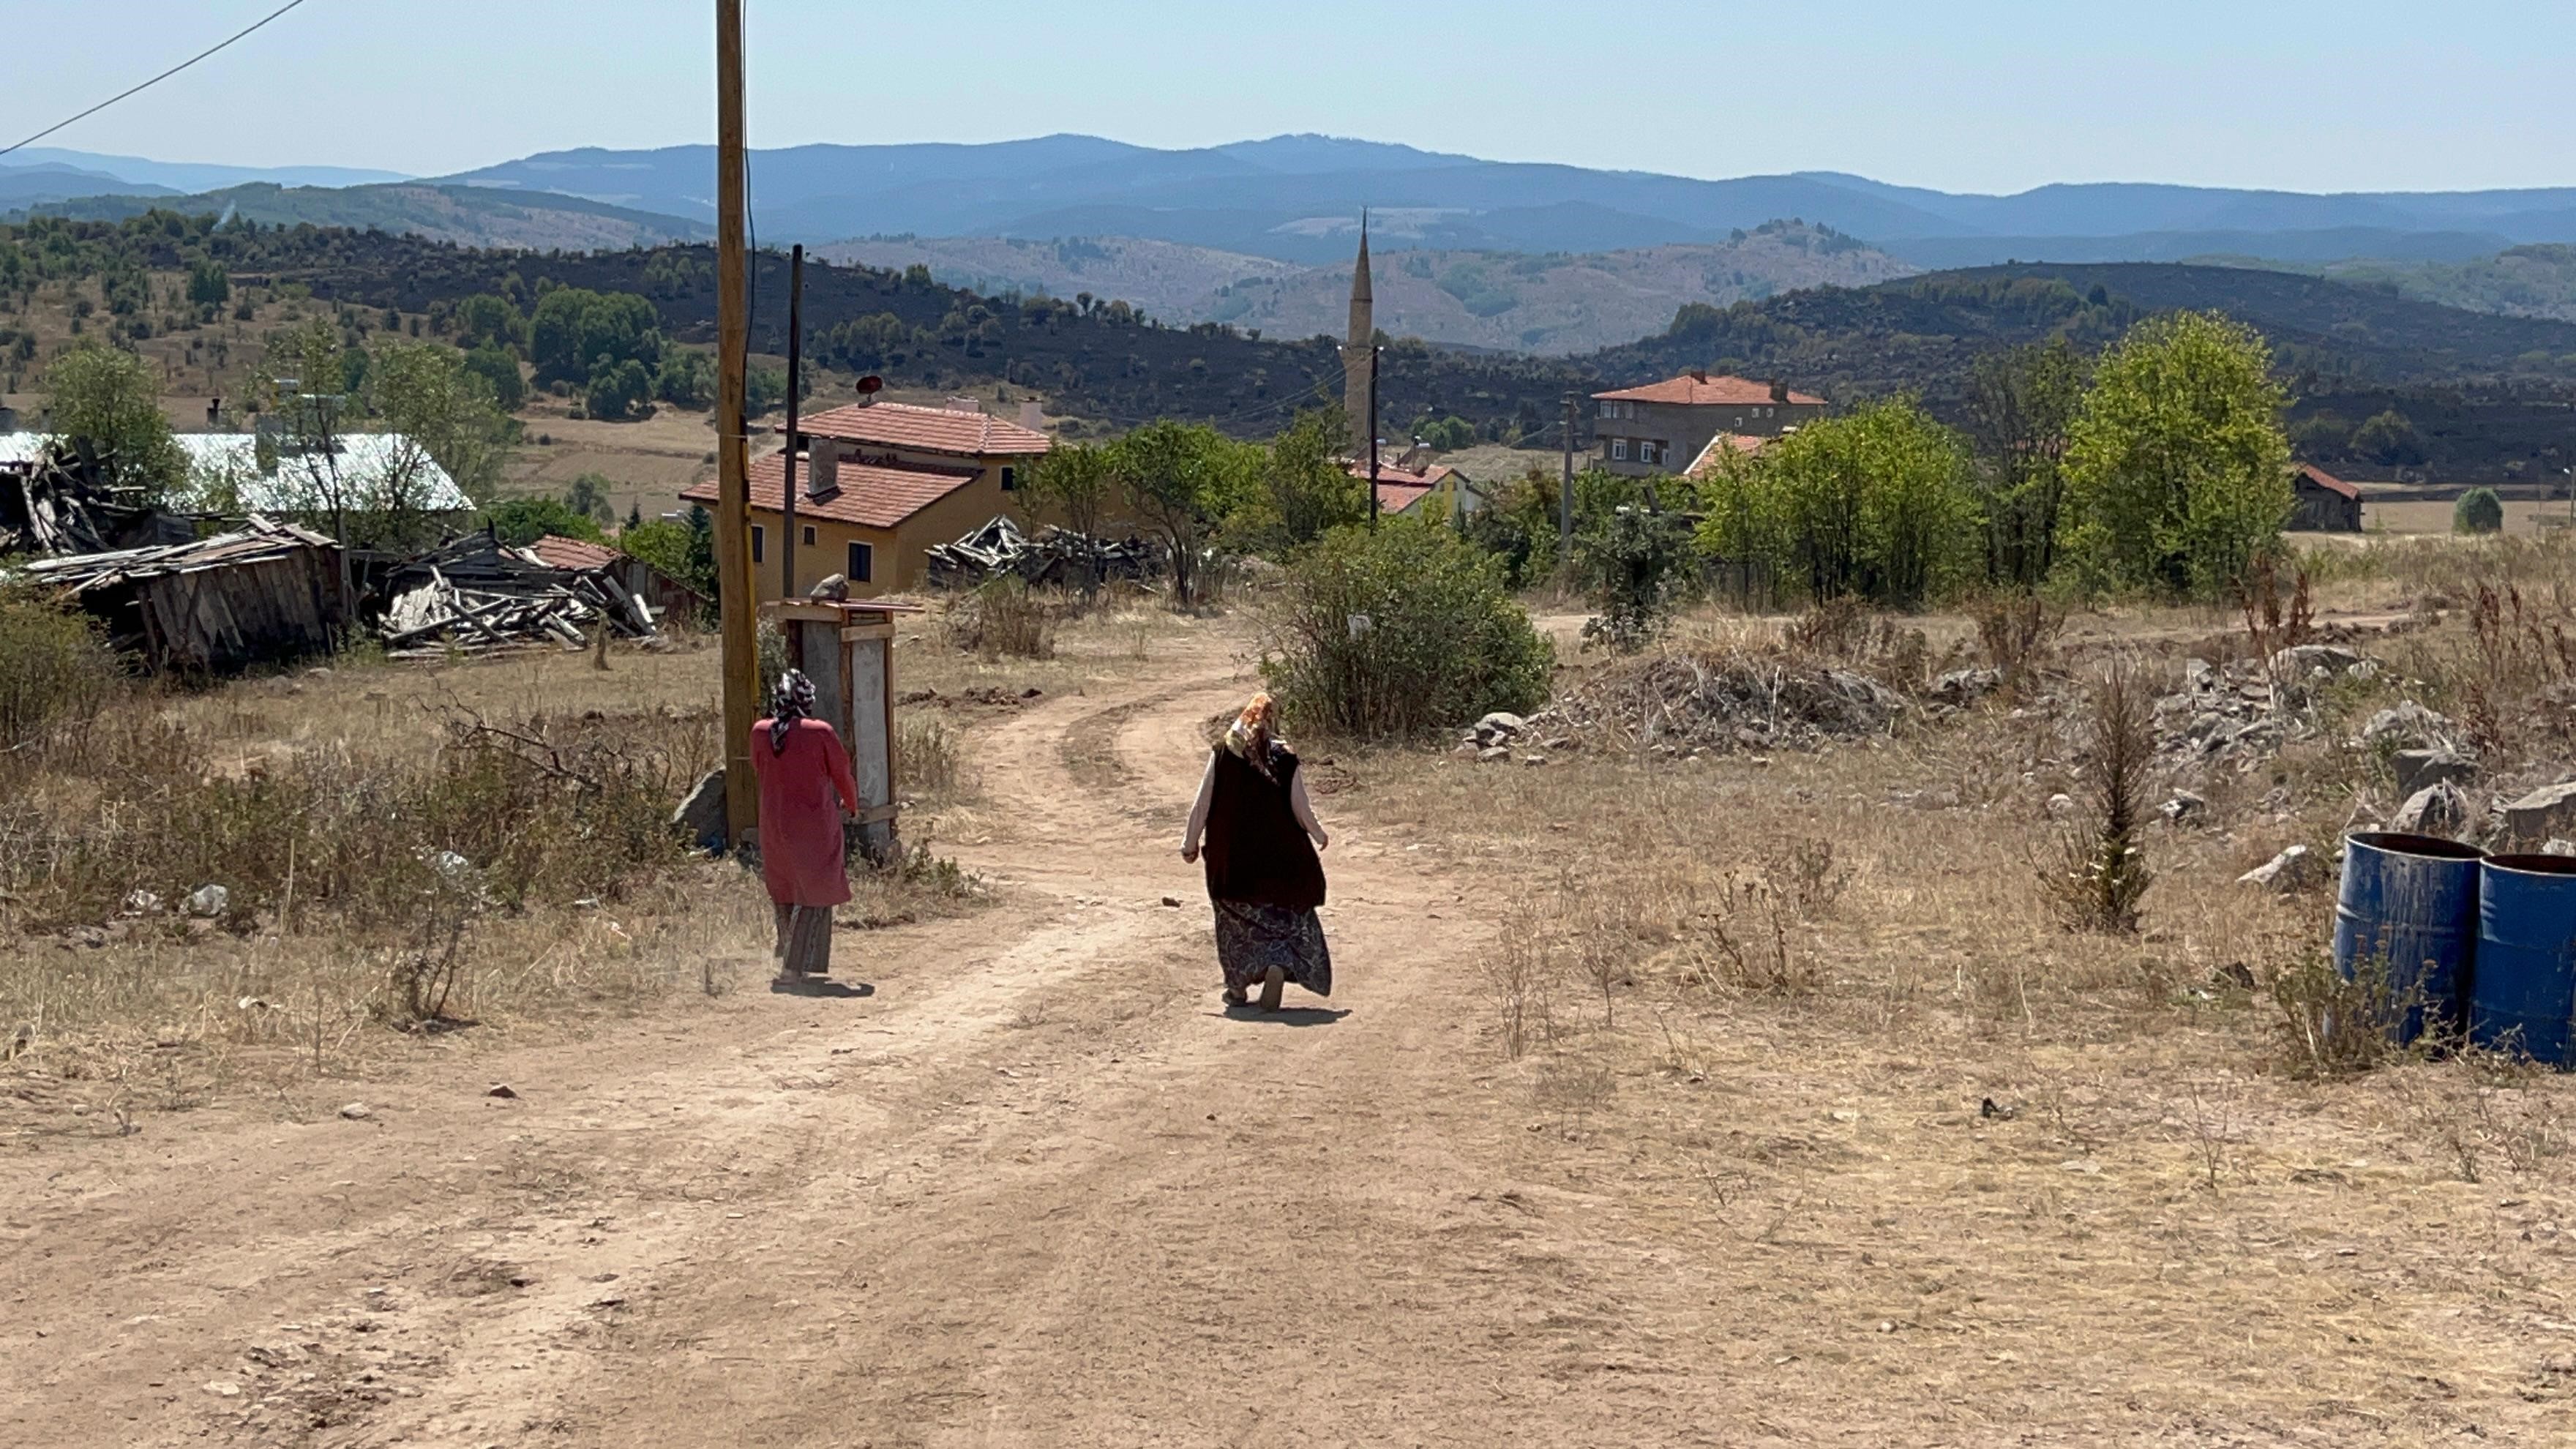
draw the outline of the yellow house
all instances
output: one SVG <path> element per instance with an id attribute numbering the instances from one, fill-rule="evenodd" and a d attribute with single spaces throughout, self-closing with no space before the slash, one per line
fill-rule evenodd
<path id="1" fill-rule="evenodd" d="M 833 409 L 799 420 L 794 593 L 799 596 L 833 573 L 844 575 L 854 599 L 920 589 L 927 584 L 927 548 L 956 539 L 1000 513 L 1026 514 L 1017 492 L 1028 467 L 1052 445 L 1048 435 L 961 405 L 942 408 L 879 401 Z M 749 476 L 752 554 L 761 597 L 781 592 L 785 450 L 753 461 Z M 718 486 L 708 481 L 682 492 L 683 501 L 713 506 Z"/>

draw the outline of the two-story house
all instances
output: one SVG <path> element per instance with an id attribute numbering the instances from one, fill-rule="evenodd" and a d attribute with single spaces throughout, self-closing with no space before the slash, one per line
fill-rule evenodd
<path id="1" fill-rule="evenodd" d="M 1718 436 L 1771 437 L 1826 412 L 1824 399 L 1790 390 L 1786 385 L 1695 371 L 1645 386 L 1595 393 L 1596 462 L 1611 473 L 1631 476 L 1676 473 L 1695 463 Z"/>
<path id="2" fill-rule="evenodd" d="M 796 519 L 796 594 L 831 574 L 843 574 L 853 597 L 871 597 L 925 586 L 928 547 L 954 540 L 999 514 L 1026 512 L 1017 495 L 1025 471 L 1052 446 L 1048 434 L 985 414 L 969 399 L 942 408 L 880 401 L 836 408 L 799 419 Z M 778 591 L 786 450 L 753 461 L 749 475 L 752 554 L 766 595 Z M 682 501 L 714 506 L 718 485 L 706 481 L 681 493 Z"/>

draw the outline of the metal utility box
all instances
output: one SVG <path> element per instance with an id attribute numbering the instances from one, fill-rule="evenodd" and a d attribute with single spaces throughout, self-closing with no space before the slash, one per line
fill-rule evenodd
<path id="1" fill-rule="evenodd" d="M 840 602 L 812 600 L 764 604 L 761 612 L 780 629 L 789 662 L 807 676 L 816 688 L 816 715 L 834 728 L 850 754 L 861 811 L 850 824 L 853 846 L 868 859 L 881 864 L 895 858 L 898 848 L 893 711 L 893 647 L 896 615 L 922 613 L 920 606 L 879 602 Z"/>

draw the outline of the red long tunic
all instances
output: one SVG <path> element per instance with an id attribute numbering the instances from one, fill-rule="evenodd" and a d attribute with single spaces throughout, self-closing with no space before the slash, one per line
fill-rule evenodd
<path id="1" fill-rule="evenodd" d="M 765 884 L 774 903 L 804 906 L 835 906 L 851 899 L 844 861 L 842 808 L 856 814 L 859 808 L 849 757 L 830 724 L 808 718 L 794 723 L 783 752 L 773 749 L 769 719 L 755 724 L 749 748 L 759 786 L 760 845 Z"/>

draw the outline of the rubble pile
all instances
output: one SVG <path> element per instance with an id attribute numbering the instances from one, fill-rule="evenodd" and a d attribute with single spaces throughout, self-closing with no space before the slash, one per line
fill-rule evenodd
<path id="1" fill-rule="evenodd" d="M 2376 662 L 2339 645 L 2307 644 L 2281 650 L 2267 662 L 2234 662 L 2220 667 L 2198 658 L 2186 660 L 2184 688 L 2155 701 L 2154 716 L 2159 753 L 2174 765 L 2196 764 L 2247 771 L 2273 756 L 2289 741 L 2313 737 L 2318 731 L 2307 711 L 2319 686 L 2346 676 L 2366 678 L 2378 672 Z"/>
<path id="2" fill-rule="evenodd" d="M 583 647 L 594 626 L 603 620 L 611 633 L 630 638 L 655 638 L 658 632 L 650 606 L 635 597 L 608 569 L 580 570 L 550 566 L 528 551 L 501 546 L 488 532 L 458 539 L 404 562 L 387 579 L 388 601 L 377 628 L 390 658 L 430 657 L 453 651 L 488 653 L 525 647 Z"/>
<path id="3" fill-rule="evenodd" d="M 1528 730 L 1544 735 L 1590 736 L 1663 755 L 1814 747 L 1825 742 L 1884 734 L 1908 708 L 1904 699 L 1886 686 L 1860 673 L 1777 656 L 1707 652 L 1658 655 L 1601 671 L 1528 720 Z"/>
<path id="4" fill-rule="evenodd" d="M 65 442 L 56 442 L 30 462 L 0 463 L 0 555 L 23 553 L 42 555 L 94 554 L 191 541 L 195 531 L 187 521 L 146 505 L 140 490 L 109 485 L 103 457 Z"/>
<path id="5" fill-rule="evenodd" d="M 944 589 L 967 589 L 1003 576 L 1016 576 L 1032 586 L 1082 587 L 1094 581 L 1148 581 L 1164 572 L 1161 552 L 1143 539 L 1106 540 L 1049 525 L 1032 538 L 1007 516 L 998 516 L 955 541 L 926 549 L 932 586 Z"/>

